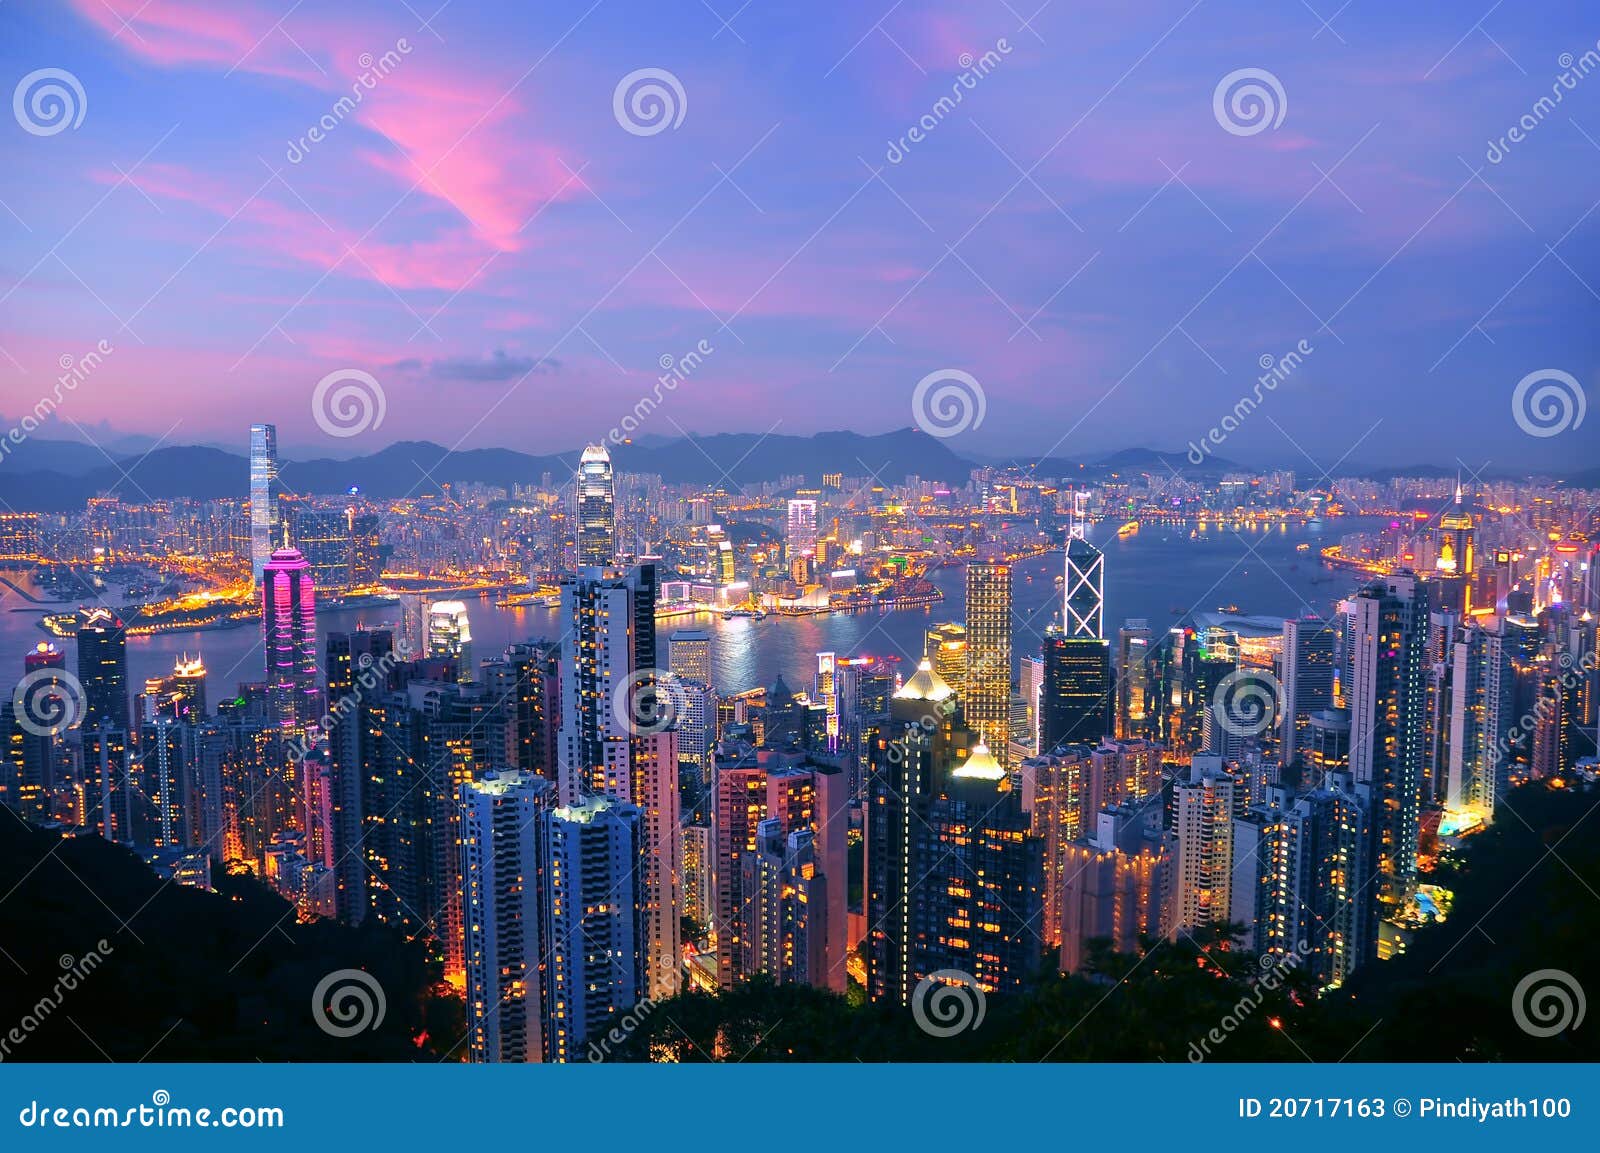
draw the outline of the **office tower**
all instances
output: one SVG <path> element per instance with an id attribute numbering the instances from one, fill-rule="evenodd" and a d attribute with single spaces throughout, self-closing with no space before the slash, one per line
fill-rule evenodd
<path id="1" fill-rule="evenodd" d="M 106 840 L 130 844 L 135 840 L 133 803 L 134 797 L 129 771 L 128 735 L 124 730 L 104 726 L 82 732 L 82 774 L 84 793 L 81 810 L 83 827 L 92 829 Z"/>
<path id="2" fill-rule="evenodd" d="M 558 745 L 560 798 L 569 807 L 595 796 L 608 796 L 638 807 L 642 826 L 643 880 L 642 903 L 646 910 L 648 970 L 652 997 L 670 996 L 677 989 L 680 930 L 677 887 L 681 880 L 678 775 L 678 742 L 673 703 L 661 677 L 655 630 L 657 579 L 655 564 L 641 564 L 625 574 L 591 567 L 561 581 L 561 620 L 568 636 L 561 674 L 562 708 Z"/>
<path id="3" fill-rule="evenodd" d="M 1104 554 L 1082 535 L 1076 535 L 1080 531 L 1077 527 L 1068 541 L 1066 551 L 1062 630 L 1066 636 L 1104 640 Z"/>
<path id="4" fill-rule="evenodd" d="M 799 981 L 844 992 L 847 988 L 845 877 L 849 819 L 846 775 L 839 766 L 769 749 L 729 758 L 717 757 L 712 842 L 715 858 L 715 899 L 719 984 L 727 989 L 764 971 L 777 980 Z M 804 929 L 807 957 L 777 961 L 778 934 L 777 923 L 769 918 L 783 909 L 784 889 L 796 889 L 802 900 L 814 903 L 791 932 Z M 769 822 L 767 841 L 764 849 L 762 827 Z M 786 915 L 792 920 L 801 910 L 790 908 Z M 771 850 L 764 864 L 754 859 Z"/>
<path id="5" fill-rule="evenodd" d="M 544 853 L 545 815 L 553 801 L 554 784 L 542 777 L 507 769 L 460 785 L 460 840 L 467 1017 L 470 1031 L 469 1059 L 474 1062 L 533 1062 L 544 1060 L 542 967 L 545 959 L 543 892 L 547 866 Z"/>
<path id="6" fill-rule="evenodd" d="M 511 643 L 498 660 L 484 661 L 479 673 L 491 698 L 504 704 L 511 714 L 510 738 L 513 744 L 508 760 L 519 770 L 545 777 L 554 783 L 558 777 L 556 744 L 559 727 L 561 646 L 558 642 Z"/>
<path id="7" fill-rule="evenodd" d="M 1283 645 L 1280 681 L 1282 708 L 1279 732 L 1279 758 L 1285 766 L 1293 765 L 1301 754 L 1304 735 L 1312 716 L 1333 706 L 1333 695 L 1337 634 L 1331 623 L 1319 618 L 1286 619 L 1283 626 Z"/>
<path id="8" fill-rule="evenodd" d="M 911 829 L 912 856 L 921 874 L 911 889 L 910 925 L 913 938 L 913 970 L 919 980 L 935 972 L 957 970 L 971 975 L 984 992 L 1020 992 L 1037 972 L 1044 949 L 1041 843 L 1030 834 L 1030 822 L 1005 768 L 980 741 L 930 799 L 923 817 Z"/>
<path id="9" fill-rule="evenodd" d="M 1044 682 L 1044 661 L 1042 656 L 1022 656 L 1019 666 L 1019 695 L 1027 707 L 1031 727 L 1029 742 L 1033 752 L 1039 751 L 1042 694 Z"/>
<path id="10" fill-rule="evenodd" d="M 1428 613 L 1428 587 L 1406 571 L 1371 584 L 1344 602 L 1348 620 L 1351 687 L 1348 698 L 1351 715 L 1350 763 L 1357 789 L 1367 800 L 1375 848 L 1372 858 L 1375 890 L 1382 916 L 1394 912 L 1410 896 L 1415 884 L 1420 823 L 1427 687 L 1426 645 Z"/>
<path id="11" fill-rule="evenodd" d="M 1440 516 L 1437 531 L 1437 557 L 1435 567 L 1435 579 L 1448 590 L 1447 604 L 1451 604 L 1464 619 L 1474 610 L 1473 583 L 1476 569 L 1475 526 L 1470 511 L 1464 506 L 1462 488 L 1458 480 L 1453 506 Z"/>
<path id="12" fill-rule="evenodd" d="M 675 716 L 679 764 L 693 765 L 703 780 L 709 779 L 715 726 L 716 698 L 713 692 L 702 683 L 670 675 L 661 679 L 660 684 L 671 700 Z"/>
<path id="13" fill-rule="evenodd" d="M 1175 785 L 1177 856 L 1176 883 L 1176 925 L 1185 930 L 1226 923 L 1230 919 L 1232 898 L 1232 837 L 1238 785 L 1236 779 L 1222 768 L 1218 757 L 1196 757 L 1188 780 Z"/>
<path id="14" fill-rule="evenodd" d="M 583 450 L 576 480 L 577 512 L 577 550 L 579 567 L 612 565 L 617 552 L 616 533 L 615 486 L 610 455 L 604 445 L 590 445 Z"/>
<path id="15" fill-rule="evenodd" d="M 1112 684 L 1109 643 L 1105 640 L 1086 636 L 1066 636 L 1053 626 L 1047 630 L 1042 649 L 1044 676 L 1039 705 L 1039 752 L 1048 753 L 1065 744 L 1098 744 L 1112 732 L 1111 699 Z"/>
<path id="16" fill-rule="evenodd" d="M 350 523 L 350 581 L 353 588 L 369 589 L 380 582 L 384 564 L 384 552 L 381 541 L 379 516 L 375 513 L 358 512 L 353 508 L 349 509 Z"/>
<path id="17" fill-rule="evenodd" d="M 458 600 L 443 600 L 430 603 L 428 619 L 428 658 L 452 661 L 456 671 L 456 678 L 459 683 L 473 683 L 476 671 L 472 662 L 472 639 L 466 604 Z"/>
<path id="18" fill-rule="evenodd" d="M 1156 688 L 1152 681 L 1149 659 L 1151 648 L 1151 631 L 1145 619 L 1128 619 L 1118 633 L 1118 652 L 1116 670 L 1116 735 L 1123 738 L 1155 735 L 1154 715 L 1157 707 Z"/>
<path id="19" fill-rule="evenodd" d="M 932 795 L 955 766 L 970 756 L 975 737 L 962 721 L 954 691 L 934 673 L 930 662 L 924 660 L 916 673 L 889 700 L 886 719 L 874 730 L 868 745 L 865 904 L 867 931 L 867 994 L 869 999 L 908 1006 L 913 990 L 925 972 L 918 972 L 917 942 L 913 928 L 913 909 L 923 875 L 912 846 Z"/>
<path id="20" fill-rule="evenodd" d="M 1509 656 L 1499 633 L 1475 627 L 1465 630 L 1450 648 L 1449 691 L 1445 789 L 1442 799 L 1447 811 L 1458 816 L 1468 814 L 1486 823 L 1492 821 L 1497 799 L 1497 780 L 1503 735 L 1511 722 L 1511 676 Z"/>
<path id="21" fill-rule="evenodd" d="M 87 731 L 106 726 L 127 733 L 129 723 L 125 625 L 111 609 L 96 607 L 79 609 L 77 633 L 77 674 L 84 693 L 83 730 Z"/>
<path id="22" fill-rule="evenodd" d="M 350 509 L 315 509 L 296 502 L 290 521 L 290 538 L 293 545 L 301 551 L 311 570 L 314 585 L 325 598 L 348 591 L 353 583 L 353 539 Z"/>
<path id="23" fill-rule="evenodd" d="M 317 676 L 317 642 L 315 592 L 307 562 L 297 549 L 286 548 L 273 551 L 261 574 L 260 582 L 266 669 L 272 723 L 285 732 L 299 734 L 320 715 Z"/>
<path id="24" fill-rule="evenodd" d="M 1012 568 L 1006 563 L 969 563 L 966 575 L 966 623 L 968 638 L 968 658 L 964 692 L 961 697 L 967 723 L 978 731 L 1003 764 L 1009 742 L 1012 659 Z"/>
<path id="25" fill-rule="evenodd" d="M 934 672 L 959 695 L 965 691 L 968 660 L 968 633 L 966 627 L 960 624 L 950 622 L 936 625 L 927 630 L 924 657 L 931 662 Z"/>
<path id="26" fill-rule="evenodd" d="M 362 700 L 388 693 L 394 660 L 394 638 L 390 630 L 360 630 L 353 632 L 330 632 L 327 637 L 325 659 L 329 715 L 324 730 L 329 756 L 329 790 L 336 915 L 349 924 L 360 924 L 367 912 L 367 875 L 362 847 L 363 783 Z"/>
<path id="27" fill-rule="evenodd" d="M 208 716 L 208 703 L 206 685 L 207 672 L 202 659 L 198 654 L 192 659 L 185 653 L 176 659 L 172 676 L 175 692 L 180 701 L 179 709 L 180 719 L 197 724 Z"/>
<path id="28" fill-rule="evenodd" d="M 259 584 L 268 561 L 283 542 L 280 525 L 278 465 L 276 427 L 270 424 L 257 424 L 250 427 L 250 465 L 251 545 L 252 573 L 254 581 Z"/>
<path id="29" fill-rule="evenodd" d="M 544 913 L 546 960 L 543 1020 L 546 1061 L 568 1062 L 584 1058 L 586 1047 L 600 1038 L 626 1013 L 648 997 L 643 896 L 641 812 L 634 806 L 607 796 L 594 796 L 580 803 L 552 809 L 545 818 L 547 897 Z"/>
<path id="30" fill-rule="evenodd" d="M 191 725 L 167 716 L 157 716 L 141 726 L 138 757 L 133 772 L 142 817 L 139 843 L 156 848 L 191 848 L 201 843 L 190 834 L 188 824 L 188 802 L 192 787 L 195 760 L 194 731 Z"/>
<path id="31" fill-rule="evenodd" d="M 710 633 L 700 630 L 681 630 L 668 636 L 668 669 L 674 676 L 687 680 L 695 681 L 708 686 L 713 684 Z"/>
<path id="32" fill-rule="evenodd" d="M 786 545 L 790 558 L 815 552 L 818 534 L 818 519 L 817 502 L 813 499 L 791 499 L 788 503 Z"/>
<path id="33" fill-rule="evenodd" d="M 1084 836 L 1064 845 L 1058 938 L 1061 971 L 1075 973 L 1083 970 L 1092 940 L 1106 939 L 1117 953 L 1137 952 L 1143 938 L 1168 939 L 1175 934 L 1176 911 L 1173 900 L 1174 837 L 1160 830 L 1159 810 L 1129 803 L 1095 813 L 1093 828 Z"/>

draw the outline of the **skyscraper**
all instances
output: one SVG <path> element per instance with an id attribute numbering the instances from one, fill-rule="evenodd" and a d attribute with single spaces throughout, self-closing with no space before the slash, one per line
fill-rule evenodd
<path id="1" fill-rule="evenodd" d="M 290 536 L 293 544 L 306 557 L 315 586 L 325 597 L 348 591 L 353 583 L 353 559 L 352 510 L 345 508 L 310 508 L 301 501 L 289 506 L 293 509 Z"/>
<path id="2" fill-rule="evenodd" d="M 1219 757 L 1195 757 L 1189 780 L 1175 785 L 1177 854 L 1176 925 L 1190 931 L 1208 925 L 1222 925 L 1230 920 L 1232 900 L 1233 824 L 1239 782 L 1223 768 Z"/>
<path id="3" fill-rule="evenodd" d="M 931 663 L 935 673 L 959 694 L 964 693 L 968 660 L 968 632 L 963 625 L 951 621 L 933 626 L 926 634 L 924 655 Z"/>
<path id="4" fill-rule="evenodd" d="M 818 520 L 817 503 L 815 499 L 791 499 L 788 503 L 786 544 L 790 558 L 815 552 L 818 533 Z"/>
<path id="5" fill-rule="evenodd" d="M 250 427 L 250 480 L 252 573 L 254 581 L 259 585 L 265 567 L 274 552 L 282 543 L 280 524 L 277 440 L 275 424 L 257 424 Z"/>
<path id="6" fill-rule="evenodd" d="M 272 724 L 282 730 L 299 733 L 320 715 L 319 703 L 315 593 L 308 563 L 296 548 L 275 549 L 264 567 L 260 583 L 267 683 Z"/>
<path id="7" fill-rule="evenodd" d="M 967 723 L 978 731 L 1003 765 L 1006 760 L 1011 724 L 1012 624 L 1012 571 L 1009 563 L 969 563 L 966 574 L 967 662 L 965 690 L 961 698 Z"/>
<path id="8" fill-rule="evenodd" d="M 467 1015 L 470 1029 L 469 1058 L 476 1062 L 527 1062 L 544 1060 L 542 967 L 544 962 L 545 815 L 553 801 L 554 786 L 544 778 L 515 771 L 491 772 L 460 787 L 460 841 Z"/>
<path id="9" fill-rule="evenodd" d="M 1333 706 L 1336 631 L 1329 622 L 1313 616 L 1301 619 L 1289 619 L 1284 621 L 1280 679 L 1283 714 L 1280 720 L 1280 762 L 1286 766 L 1292 765 L 1302 752 L 1305 733 L 1313 716 Z"/>
<path id="10" fill-rule="evenodd" d="M 674 676 L 708 685 L 712 685 L 711 646 L 710 634 L 702 630 L 679 630 L 668 637 L 668 669 Z"/>
<path id="11" fill-rule="evenodd" d="M 1404 571 L 1371 584 L 1343 603 L 1349 626 L 1347 649 L 1352 676 L 1348 699 L 1351 716 L 1350 763 L 1357 790 L 1367 801 L 1374 844 L 1372 859 L 1376 896 L 1385 915 L 1398 909 L 1415 887 L 1419 840 L 1426 724 L 1428 590 L 1413 574 Z"/>
<path id="12" fill-rule="evenodd" d="M 579 566 L 606 566 L 614 563 L 617 553 L 615 496 L 615 483 L 609 451 L 602 445 L 589 445 L 582 453 L 576 481 L 577 509 L 577 549 Z"/>
<path id="13" fill-rule="evenodd" d="M 544 1039 L 546 1060 L 566 1063 L 584 1058 L 585 1048 L 606 1033 L 619 1018 L 648 996 L 646 930 L 644 923 L 641 812 L 634 806 L 608 797 L 598 796 L 550 811 L 545 820 L 548 870 L 545 915 L 547 957 L 544 996 Z"/>
<path id="14" fill-rule="evenodd" d="M 458 600 L 433 601 L 429 607 L 428 626 L 428 657 L 449 660 L 455 664 L 457 682 L 472 683 L 476 674 L 472 659 L 472 637 L 466 604 Z"/>
<path id="15" fill-rule="evenodd" d="M 125 623 L 112 610 L 102 607 L 80 609 L 77 631 L 77 673 L 84 690 L 85 706 L 82 728 L 86 731 L 105 726 L 127 733 L 129 725 L 129 705 L 127 679 Z"/>
<path id="16" fill-rule="evenodd" d="M 1066 636 L 1105 639 L 1104 614 L 1104 554 L 1083 536 L 1075 535 L 1067 540 L 1062 625 Z"/>
<path id="17" fill-rule="evenodd" d="M 1106 640 L 1087 636 L 1065 636 L 1053 626 L 1047 630 L 1042 649 L 1044 671 L 1039 703 L 1039 753 L 1049 753 L 1064 744 L 1098 745 L 1112 730 L 1111 703 L 1112 681 L 1109 644 Z"/>
<path id="18" fill-rule="evenodd" d="M 1116 676 L 1116 735 L 1123 738 L 1153 735 L 1155 727 L 1154 716 L 1159 707 L 1150 669 L 1151 633 L 1147 620 L 1141 618 L 1127 620 L 1119 631 Z"/>

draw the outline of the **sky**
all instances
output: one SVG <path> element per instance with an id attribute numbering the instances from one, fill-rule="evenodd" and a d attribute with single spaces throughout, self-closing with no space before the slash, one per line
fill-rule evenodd
<path id="1" fill-rule="evenodd" d="M 275 421 L 287 455 L 353 455 L 404 438 L 547 453 L 603 437 L 632 413 L 636 435 L 930 427 L 960 453 L 1089 458 L 1140 445 L 1327 472 L 1347 464 L 1559 469 L 1593 467 L 1600 352 L 1600 12 L 1583 3 L 1159 0 L 859 0 L 782 4 L 713 0 L 562 0 L 535 4 L 426 0 L 8 0 L 0 5 L 0 76 L 14 101 L 0 131 L 0 412 L 12 421 L 54 392 L 60 407 L 39 436 L 243 445 L 249 421 Z M 663 363 L 692 367 L 662 386 Z M 1290 366 L 1264 388 L 1261 365 Z M 55 112 L 30 97 L 54 85 Z"/>

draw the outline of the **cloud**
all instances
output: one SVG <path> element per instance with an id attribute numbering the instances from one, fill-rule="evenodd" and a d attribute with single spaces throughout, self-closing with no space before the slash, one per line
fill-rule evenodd
<path id="1" fill-rule="evenodd" d="M 486 382 L 504 382 L 517 379 L 529 374 L 552 375 L 562 370 L 562 362 L 552 358 L 537 358 L 510 354 L 497 348 L 485 357 L 457 356 L 431 359 L 410 358 L 396 362 L 389 367 L 401 372 L 422 375 L 435 379 L 475 383 Z"/>

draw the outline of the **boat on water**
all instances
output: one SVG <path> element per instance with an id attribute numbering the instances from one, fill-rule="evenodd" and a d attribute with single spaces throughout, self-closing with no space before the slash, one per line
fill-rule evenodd
<path id="1" fill-rule="evenodd" d="M 744 619 L 760 620 L 765 618 L 767 614 L 764 610 L 745 608 L 735 608 L 722 611 L 723 620 Z"/>
<path id="2" fill-rule="evenodd" d="M 1136 518 L 1123 524 L 1118 530 L 1117 535 L 1120 537 L 1125 537 L 1138 532 L 1140 527 L 1140 523 Z"/>

